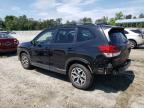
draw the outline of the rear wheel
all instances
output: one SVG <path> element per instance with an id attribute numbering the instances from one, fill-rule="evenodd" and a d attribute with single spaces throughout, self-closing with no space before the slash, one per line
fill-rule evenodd
<path id="1" fill-rule="evenodd" d="M 81 89 L 87 89 L 92 85 L 93 81 L 93 77 L 90 71 L 88 70 L 90 69 L 88 69 L 84 66 L 80 64 L 74 64 L 70 67 L 69 72 L 69 77 L 71 82 L 74 87 Z"/>
<path id="2" fill-rule="evenodd" d="M 28 54 L 24 53 L 22 53 L 20 59 L 22 65 L 24 69 L 30 69 L 32 67 L 29 59 Z"/>
<path id="3" fill-rule="evenodd" d="M 132 49 L 136 48 L 137 44 L 134 40 L 129 40 L 130 44 Z"/>

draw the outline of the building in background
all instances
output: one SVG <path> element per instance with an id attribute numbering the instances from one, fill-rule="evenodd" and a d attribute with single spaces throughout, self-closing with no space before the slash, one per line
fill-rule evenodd
<path id="1" fill-rule="evenodd" d="M 140 18 L 138 19 L 129 19 L 117 20 L 116 23 L 117 25 L 125 27 L 131 27 L 144 28 L 144 18 Z"/>

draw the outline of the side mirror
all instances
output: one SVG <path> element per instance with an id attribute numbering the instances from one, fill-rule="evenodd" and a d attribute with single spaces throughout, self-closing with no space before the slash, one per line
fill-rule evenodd
<path id="1" fill-rule="evenodd" d="M 35 46 L 36 44 L 37 43 L 33 40 L 32 39 L 31 44 Z"/>

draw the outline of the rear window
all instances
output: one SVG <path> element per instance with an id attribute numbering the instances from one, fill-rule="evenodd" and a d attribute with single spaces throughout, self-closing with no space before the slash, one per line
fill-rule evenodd
<path id="1" fill-rule="evenodd" d="M 110 39 L 113 45 L 114 44 L 122 44 L 127 42 L 127 39 L 125 35 L 121 32 L 112 32 L 114 33 L 110 33 Z"/>
<path id="2" fill-rule="evenodd" d="M 4 33 L 0 34 L 0 38 L 14 38 L 12 36 L 8 34 L 2 34 Z"/>

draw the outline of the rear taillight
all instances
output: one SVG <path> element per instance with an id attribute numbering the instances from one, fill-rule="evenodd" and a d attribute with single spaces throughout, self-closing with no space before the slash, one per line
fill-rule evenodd
<path id="1" fill-rule="evenodd" d="M 117 46 L 113 45 L 100 45 L 102 46 L 98 46 L 99 50 L 107 57 L 114 57 L 120 55 L 121 51 L 119 50 Z"/>
<path id="2" fill-rule="evenodd" d="M 14 39 L 14 44 L 18 45 L 19 43 L 17 39 Z"/>

